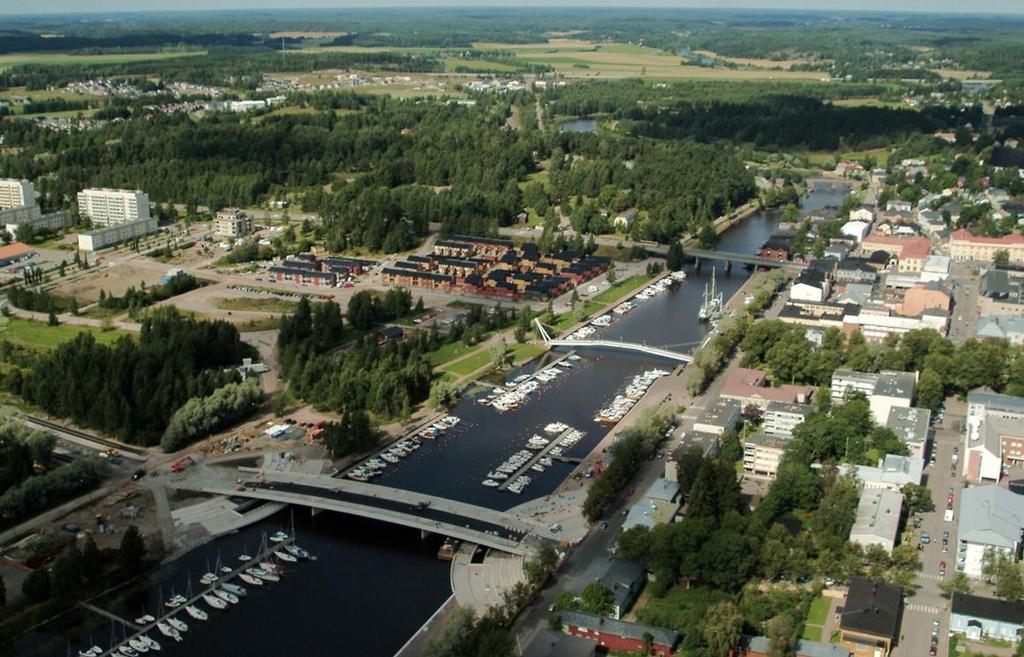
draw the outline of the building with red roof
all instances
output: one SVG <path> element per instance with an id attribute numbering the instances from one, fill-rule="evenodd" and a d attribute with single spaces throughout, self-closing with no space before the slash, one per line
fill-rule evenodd
<path id="1" fill-rule="evenodd" d="M 1009 254 L 1009 262 L 1024 263 L 1024 236 L 1014 233 L 999 237 L 987 237 L 975 236 L 967 229 L 959 229 L 952 233 L 950 241 L 950 257 L 957 260 L 994 261 L 996 252 L 1005 251 Z"/>

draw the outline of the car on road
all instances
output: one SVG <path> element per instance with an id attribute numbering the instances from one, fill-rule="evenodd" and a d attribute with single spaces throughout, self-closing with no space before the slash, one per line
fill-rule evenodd
<path id="1" fill-rule="evenodd" d="M 131 479 L 134 481 L 138 481 L 146 475 L 146 471 L 140 467 L 132 473 Z"/>
<path id="2" fill-rule="evenodd" d="M 922 532 L 920 538 L 920 542 L 924 544 L 928 544 L 931 542 L 931 538 L 929 534 L 926 532 Z"/>
<path id="3" fill-rule="evenodd" d="M 941 577 L 945 577 L 946 573 L 946 563 L 945 561 L 941 561 L 939 565 L 939 576 Z"/>
<path id="4" fill-rule="evenodd" d="M 930 657 L 935 657 L 937 654 L 937 645 L 933 643 L 930 647 L 929 652 Z"/>
<path id="5" fill-rule="evenodd" d="M 607 522 L 603 522 L 599 525 L 602 530 L 606 530 L 608 528 L 608 524 Z"/>

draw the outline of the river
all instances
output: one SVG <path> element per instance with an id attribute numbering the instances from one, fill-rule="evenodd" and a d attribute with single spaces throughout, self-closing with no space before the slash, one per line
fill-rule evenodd
<path id="1" fill-rule="evenodd" d="M 229 612 L 213 612 L 209 623 L 194 623 L 180 645 L 157 635 L 164 648 L 160 655 L 202 657 L 350 654 L 365 657 L 391 657 L 450 594 L 449 563 L 435 559 L 439 539 L 422 540 L 417 531 L 367 520 L 326 513 L 313 517 L 304 509 L 295 509 L 294 517 L 300 543 L 319 557 L 318 561 L 291 566 L 282 581 L 253 592 Z M 608 431 L 591 419 L 637 372 L 659 366 L 670 370 L 669 364 L 642 355 L 611 351 L 586 351 L 569 374 L 545 385 L 519 410 L 503 414 L 466 397 L 453 412 L 464 421 L 437 442 L 424 441 L 423 447 L 379 478 L 382 483 L 503 510 L 553 491 L 573 467 L 558 463 L 541 475 L 519 496 L 480 486 L 486 474 L 550 421 L 562 421 L 587 433 L 569 455 L 584 456 Z M 695 317 L 714 265 L 709 261 L 676 289 L 639 304 L 636 309 L 600 333 L 605 337 L 688 351 L 701 341 L 708 328 Z M 174 592 L 181 593 L 219 558 L 230 563 L 241 553 L 254 551 L 262 533 L 271 533 L 292 522 L 288 512 L 195 550 L 153 575 L 145 591 L 96 603 L 130 619 L 153 612 Z M 90 638 L 104 647 L 110 644 L 110 623 L 90 615 L 66 619 L 62 625 L 29 635 L 14 646 L 14 656 L 63 657 L 70 646 L 72 655 Z M 771 211 L 759 213 L 722 234 L 719 247 L 730 252 L 753 253 L 775 230 L 779 212 Z M 821 182 L 804 202 L 805 211 L 838 204 L 848 188 Z M 738 265 L 727 274 L 719 262 L 715 279 L 727 300 L 751 274 Z M 528 372 L 542 365 L 543 360 L 521 369 Z"/>

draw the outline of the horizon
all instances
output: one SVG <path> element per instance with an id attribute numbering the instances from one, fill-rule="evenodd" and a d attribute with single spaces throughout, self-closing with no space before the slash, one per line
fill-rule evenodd
<path id="1" fill-rule="evenodd" d="M 60 14 L 81 16 L 85 15 L 198 14 L 236 12 L 389 10 L 412 9 L 432 10 L 439 9 L 509 10 L 524 9 L 575 9 L 584 8 L 606 10 L 678 10 L 784 12 L 864 14 L 904 14 L 972 16 L 1024 16 L 1024 5 L 1014 0 L 982 0 L 967 10 L 956 0 L 832 0 L 827 7 L 818 6 L 822 0 L 734 0 L 675 2 L 671 0 L 645 0 L 638 4 L 627 5 L 620 0 L 558 0 L 557 5 L 540 0 L 519 0 L 515 4 L 486 0 L 357 0 L 303 0 L 303 5 L 297 7 L 282 0 L 209 0 L 200 6 L 193 0 L 91 0 L 85 3 L 74 0 L 48 0 L 42 3 L 31 0 L 13 0 L 13 4 L 0 9 L 0 15 L 15 17 L 52 16 Z M 83 4 L 92 5 L 84 9 Z"/>

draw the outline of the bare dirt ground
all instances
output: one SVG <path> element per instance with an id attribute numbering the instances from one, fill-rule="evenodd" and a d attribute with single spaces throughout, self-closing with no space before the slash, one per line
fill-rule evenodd
<path id="1" fill-rule="evenodd" d="M 58 286 L 51 291 L 55 296 L 74 297 L 80 306 L 98 302 L 100 290 L 104 290 L 106 294 L 120 296 L 130 287 L 139 287 L 141 283 L 150 286 L 159 284 L 161 278 L 167 272 L 152 268 L 145 268 L 126 263 L 116 263 L 109 266 L 100 266 L 95 268 L 94 272 L 73 282 Z"/>

